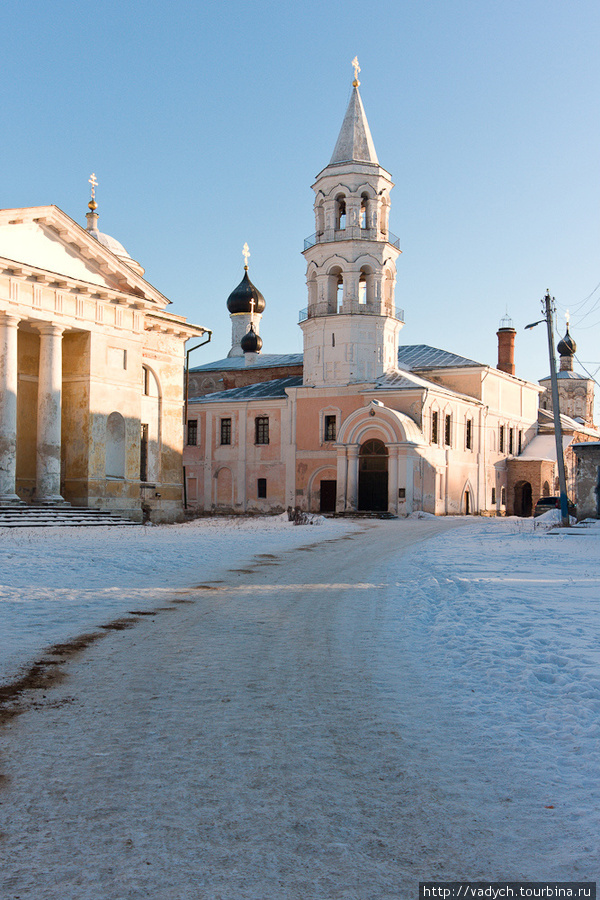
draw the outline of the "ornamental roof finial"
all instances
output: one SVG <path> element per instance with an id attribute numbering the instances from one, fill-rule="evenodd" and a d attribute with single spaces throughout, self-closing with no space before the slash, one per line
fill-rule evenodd
<path id="1" fill-rule="evenodd" d="M 247 272 L 248 270 L 248 260 L 251 254 L 250 255 L 249 248 L 247 243 L 248 242 L 244 243 L 242 254 L 244 258 L 245 262 L 244 268 Z"/>
<path id="2" fill-rule="evenodd" d="M 93 172 L 88 180 L 91 186 L 91 199 L 88 205 L 89 209 L 93 212 L 97 209 L 97 204 L 95 198 L 95 189 L 98 185 L 98 182 L 94 173 Z"/>
<path id="3" fill-rule="evenodd" d="M 357 88 L 360 84 L 360 81 L 358 79 L 358 75 L 361 70 L 359 65 L 357 56 L 356 55 L 351 64 L 354 68 L 354 75 L 353 86 Z"/>

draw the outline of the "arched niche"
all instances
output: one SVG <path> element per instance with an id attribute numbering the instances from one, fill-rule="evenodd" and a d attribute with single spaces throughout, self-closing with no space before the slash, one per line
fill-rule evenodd
<path id="1" fill-rule="evenodd" d="M 107 417 L 106 428 L 105 451 L 105 469 L 107 478 L 116 478 L 123 479 L 125 476 L 125 464 L 126 460 L 125 443 L 125 419 L 118 411 L 114 411 Z"/>

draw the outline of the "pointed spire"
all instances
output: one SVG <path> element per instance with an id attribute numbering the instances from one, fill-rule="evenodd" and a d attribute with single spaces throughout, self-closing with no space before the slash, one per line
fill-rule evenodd
<path id="1" fill-rule="evenodd" d="M 356 57 L 352 64 L 355 69 L 355 77 L 353 82 L 352 93 L 333 154 L 329 165 L 344 163 L 353 161 L 378 165 L 378 160 L 365 112 L 358 88 L 359 84 L 358 77 L 358 61 Z"/>

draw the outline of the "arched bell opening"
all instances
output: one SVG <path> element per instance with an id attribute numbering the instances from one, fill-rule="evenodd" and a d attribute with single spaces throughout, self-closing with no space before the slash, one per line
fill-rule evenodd
<path id="1" fill-rule="evenodd" d="M 374 301 L 374 277 L 372 268 L 369 266 L 362 266 L 360 272 L 358 290 L 358 299 L 359 305 L 372 305 Z"/>
<path id="2" fill-rule="evenodd" d="M 366 441 L 361 445 L 359 453 L 359 469 L 358 510 L 363 511 L 387 511 L 388 507 L 388 449 L 382 441 L 377 439 L 371 439 Z"/>
<path id="3" fill-rule="evenodd" d="M 328 274 L 328 313 L 337 313 L 340 309 L 343 303 L 343 277 L 341 269 L 336 266 L 331 269 Z"/>
<path id="4" fill-rule="evenodd" d="M 361 195 L 360 218 L 360 225 L 361 229 L 366 229 L 370 227 L 369 220 L 369 195 L 365 192 Z"/>
<path id="5" fill-rule="evenodd" d="M 342 194 L 338 194 L 335 200 L 335 230 L 344 230 L 346 227 L 346 217 L 347 213 L 346 206 L 346 197 Z"/>

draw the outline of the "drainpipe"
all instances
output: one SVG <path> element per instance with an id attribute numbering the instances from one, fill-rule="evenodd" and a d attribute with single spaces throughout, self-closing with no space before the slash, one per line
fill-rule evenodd
<path id="1" fill-rule="evenodd" d="M 184 439 L 186 439 L 188 404 L 189 380 L 189 357 L 192 352 L 209 343 L 212 337 L 212 331 L 207 329 L 202 332 L 208 335 L 207 339 L 198 344 L 193 347 L 189 348 L 186 352 L 184 391 Z M 183 467 L 184 510 L 188 508 L 187 495 L 187 489 L 186 466 Z"/>

